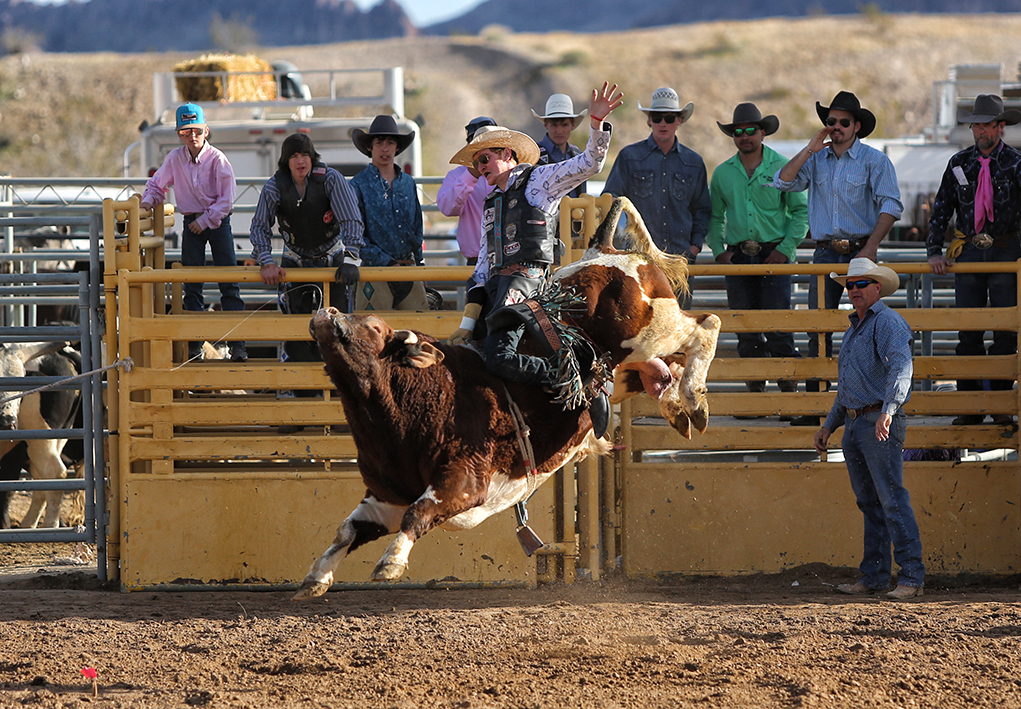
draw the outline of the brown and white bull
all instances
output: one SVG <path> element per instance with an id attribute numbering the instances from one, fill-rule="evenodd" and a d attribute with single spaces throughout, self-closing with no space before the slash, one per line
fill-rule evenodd
<path id="1" fill-rule="evenodd" d="M 358 451 L 358 466 L 368 489 L 364 499 L 339 528 L 333 543 L 314 564 L 293 598 L 297 600 L 323 595 L 332 584 L 334 569 L 349 552 L 382 536 L 397 533 L 372 573 L 373 580 L 395 580 L 403 574 L 414 542 L 435 526 L 465 530 L 527 498 L 534 489 L 564 465 L 610 448 L 607 441 L 595 438 L 587 409 L 566 410 L 539 387 L 504 382 L 489 374 L 474 349 L 445 345 L 429 336 L 410 330 L 393 331 L 379 316 L 342 314 L 333 308 L 318 311 L 309 325 L 345 411 Z M 558 271 L 558 278 L 585 296 L 588 311 L 571 319 L 616 366 L 614 401 L 643 392 L 657 398 L 668 422 L 689 438 L 691 422 L 703 433 L 709 420 L 704 381 L 716 347 L 721 320 L 712 314 L 695 318 L 679 310 L 674 290 L 686 287 L 686 262 L 656 250 L 637 212 L 626 199 L 618 199 L 594 237 L 582 261 Z M 531 475 L 523 458 L 507 394 L 521 410 L 530 434 L 536 469 Z M 627 253 L 613 248 L 615 227 L 622 211 L 628 213 Z"/>

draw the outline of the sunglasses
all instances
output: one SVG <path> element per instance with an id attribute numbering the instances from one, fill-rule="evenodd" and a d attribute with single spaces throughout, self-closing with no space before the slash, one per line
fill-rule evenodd
<path id="1" fill-rule="evenodd" d="M 473 164 L 476 167 L 481 164 L 482 165 L 488 165 L 491 160 L 497 159 L 497 156 L 490 154 L 483 154 L 474 159 Z M 503 150 L 502 148 L 492 150 Z"/>
<path id="2" fill-rule="evenodd" d="M 831 127 L 836 125 L 839 122 L 842 127 L 850 127 L 852 123 L 851 119 L 844 118 L 838 119 L 834 117 L 830 117 L 826 119 L 826 125 Z"/>
<path id="3" fill-rule="evenodd" d="M 758 126 L 751 126 L 744 128 L 737 128 L 733 129 L 733 134 L 735 137 L 739 137 L 743 135 L 752 136 L 758 132 L 759 128 Z"/>
<path id="4" fill-rule="evenodd" d="M 659 124 L 660 122 L 664 122 L 668 124 L 672 124 L 680 119 L 679 115 L 673 114 L 654 114 L 650 114 L 650 119 L 652 123 Z"/>
<path id="5" fill-rule="evenodd" d="M 849 292 L 855 289 L 863 289 L 873 284 L 877 283 L 877 281 L 865 279 L 861 279 L 863 280 L 847 281 L 845 282 L 846 290 Z"/>
<path id="6" fill-rule="evenodd" d="M 199 135 L 203 133 L 205 129 L 195 128 L 184 128 L 177 130 L 178 135 L 183 137 L 191 135 Z"/>

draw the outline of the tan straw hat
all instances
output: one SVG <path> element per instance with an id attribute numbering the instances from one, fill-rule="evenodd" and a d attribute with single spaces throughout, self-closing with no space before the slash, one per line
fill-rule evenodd
<path id="1" fill-rule="evenodd" d="M 485 149 L 510 148 L 516 153 L 519 164 L 537 164 L 540 153 L 538 146 L 533 139 L 526 134 L 499 126 L 484 126 L 479 128 L 472 140 L 452 157 L 449 162 L 456 165 L 472 166 L 474 157 L 479 152 Z"/>
<path id="2" fill-rule="evenodd" d="M 834 272 L 830 272 L 830 278 L 844 286 L 848 280 L 866 278 L 874 280 L 881 284 L 880 297 L 892 294 L 899 288 L 900 279 L 894 270 L 886 266 L 879 266 L 869 259 L 865 258 L 854 258 L 849 262 L 847 275 L 841 276 Z"/>

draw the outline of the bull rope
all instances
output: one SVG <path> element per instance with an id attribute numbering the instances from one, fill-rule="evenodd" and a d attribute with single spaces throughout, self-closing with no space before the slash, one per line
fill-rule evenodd
<path id="1" fill-rule="evenodd" d="M 527 424 L 520 409 L 512 398 L 505 384 L 503 386 L 516 431 L 516 438 L 523 460 L 526 471 L 527 497 L 531 496 L 536 489 L 535 480 L 537 469 L 535 462 L 534 451 L 530 441 L 530 429 Z"/>
<path id="2" fill-rule="evenodd" d="M 0 405 L 16 400 L 21 399 L 30 395 L 37 393 L 72 382 L 90 377 L 96 374 L 102 373 L 115 368 L 121 368 L 126 372 L 130 372 L 133 366 L 133 360 L 129 357 L 117 361 L 109 365 L 96 369 L 71 377 L 65 378 L 55 382 L 22 392 L 16 393 L 0 399 Z"/>

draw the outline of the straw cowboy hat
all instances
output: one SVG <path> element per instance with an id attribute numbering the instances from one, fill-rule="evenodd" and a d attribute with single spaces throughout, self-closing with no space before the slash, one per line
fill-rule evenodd
<path id="1" fill-rule="evenodd" d="M 580 113 L 575 113 L 572 100 L 569 95 L 557 93 L 550 96 L 546 102 L 545 111 L 546 116 L 538 114 L 534 109 L 530 109 L 533 115 L 539 120 L 568 118 L 573 120 L 573 127 L 577 127 L 589 110 L 584 108 Z"/>
<path id="2" fill-rule="evenodd" d="M 1007 125 L 1014 125 L 1021 122 L 1021 111 L 1010 109 L 1004 110 L 1002 98 L 997 95 L 981 94 L 976 97 L 973 111 L 969 113 L 966 109 L 958 108 L 958 122 L 963 123 L 983 123 L 1005 121 Z"/>
<path id="3" fill-rule="evenodd" d="M 892 269 L 886 266 L 879 266 L 869 259 L 865 258 L 854 258 L 849 262 L 847 275 L 841 276 L 834 272 L 830 272 L 830 278 L 844 286 L 848 280 L 867 278 L 877 281 L 881 284 L 880 296 L 884 297 L 893 293 L 899 288 L 900 278 Z"/>
<path id="4" fill-rule="evenodd" d="M 840 110 L 850 113 L 860 125 L 857 135 L 860 138 L 866 138 L 876 127 L 876 118 L 872 112 L 862 107 L 858 98 L 853 93 L 846 91 L 840 91 L 834 98 L 828 107 L 822 106 L 817 100 L 816 104 L 817 114 L 825 125 L 830 110 Z"/>
<path id="5" fill-rule="evenodd" d="M 642 106 L 639 100 L 638 105 L 639 110 L 646 113 L 655 112 L 671 112 L 680 114 L 682 123 L 688 120 L 693 112 L 694 106 L 693 102 L 689 102 L 681 109 L 678 95 L 674 89 L 667 87 L 662 87 L 655 90 L 652 96 L 652 104 L 647 108 Z"/>
<path id="6" fill-rule="evenodd" d="M 734 110 L 732 123 L 728 124 L 722 124 L 717 121 L 719 128 L 727 135 L 733 137 L 734 127 L 739 124 L 750 123 L 758 125 L 767 136 L 777 132 L 779 125 L 779 119 L 774 115 L 762 116 L 755 103 L 740 103 Z"/>
<path id="7" fill-rule="evenodd" d="M 392 115 L 376 115 L 367 132 L 359 128 L 355 128 L 352 132 L 352 138 L 355 146 L 362 153 L 371 158 L 372 154 L 372 142 L 375 137 L 386 136 L 395 138 L 397 145 L 396 154 L 400 154 L 414 141 L 416 133 L 412 131 L 406 134 L 400 133 L 395 120 Z"/>
<path id="8" fill-rule="evenodd" d="M 473 166 L 473 158 L 480 151 L 486 149 L 509 148 L 516 153 L 519 164 L 537 164 L 540 152 L 536 142 L 526 134 L 500 126 L 483 126 L 477 130 L 472 140 L 452 157 L 449 162 L 456 165 Z"/>

